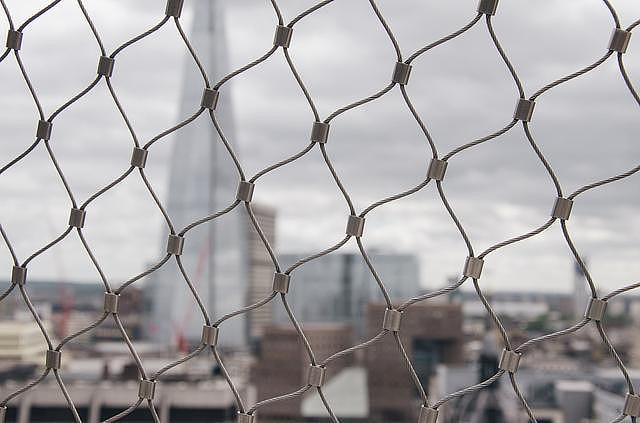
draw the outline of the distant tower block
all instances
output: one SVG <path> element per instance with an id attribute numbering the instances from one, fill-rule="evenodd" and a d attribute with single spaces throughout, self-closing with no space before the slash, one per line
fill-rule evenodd
<path id="1" fill-rule="evenodd" d="M 171 159 L 168 196 L 163 202 L 177 231 L 194 221 L 224 208 L 236 198 L 239 176 L 212 123 L 207 114 L 177 131 L 168 141 L 174 143 Z M 184 248 L 180 257 L 185 268 L 210 315 L 216 318 L 246 305 L 249 298 L 258 294 L 250 292 L 250 284 L 249 221 L 243 206 L 215 220 L 200 225 L 185 233 Z M 194 299 L 172 257 L 161 269 L 151 275 L 148 287 L 151 312 L 146 321 L 146 331 L 151 339 L 163 345 L 176 346 L 182 339 L 193 345 L 200 343 L 203 320 Z M 194 21 L 189 38 L 211 81 L 215 83 L 232 70 L 227 63 L 227 46 L 223 16 L 224 0 L 189 0 L 184 7 L 192 7 Z M 187 117 L 200 107 L 205 84 L 193 60 L 185 50 L 181 105 L 176 122 Z M 218 346 L 236 348 L 246 347 L 249 328 L 246 315 L 240 315 L 225 322 L 224 330 L 220 331 Z M 237 151 L 230 92 L 225 88 L 224 95 L 220 95 L 214 113 L 233 148 Z M 271 268 L 264 279 L 265 289 L 258 292 L 271 292 Z M 164 228 L 159 243 L 165 244 L 169 230 Z M 158 245 L 158 254 L 164 254 L 165 245 Z"/>

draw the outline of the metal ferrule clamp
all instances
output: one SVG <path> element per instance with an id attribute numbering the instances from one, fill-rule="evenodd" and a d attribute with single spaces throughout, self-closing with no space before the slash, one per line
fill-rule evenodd
<path id="1" fill-rule="evenodd" d="M 215 326 L 204 325 L 203 327 L 201 340 L 204 345 L 211 346 L 216 346 L 219 334 L 219 328 Z"/>
<path id="2" fill-rule="evenodd" d="M 240 181 L 238 187 L 236 196 L 237 200 L 243 201 L 248 203 L 252 200 L 253 192 L 254 192 L 255 184 L 247 181 Z"/>
<path id="3" fill-rule="evenodd" d="M 104 311 L 108 313 L 118 313 L 119 295 L 117 294 L 108 292 L 104 292 L 104 301 L 103 305 L 104 307 Z"/>
<path id="4" fill-rule="evenodd" d="M 45 363 L 47 369 L 60 369 L 61 365 L 61 351 L 53 350 L 47 350 L 46 352 Z"/>
<path id="5" fill-rule="evenodd" d="M 603 300 L 595 298 L 590 298 L 586 309 L 584 314 L 586 318 L 597 321 L 601 321 L 604 316 L 606 310 L 607 302 Z"/>
<path id="6" fill-rule="evenodd" d="M 443 181 L 448 163 L 448 161 L 432 158 L 427 173 L 428 178 L 438 181 Z"/>
<path id="7" fill-rule="evenodd" d="M 183 8 L 184 0 L 168 0 L 167 3 L 165 11 L 165 15 L 173 17 L 178 18 L 181 16 L 182 8 Z"/>
<path id="8" fill-rule="evenodd" d="M 11 277 L 12 284 L 23 285 L 26 283 L 27 268 L 26 267 L 16 266 L 14 265 L 12 269 L 12 279 Z"/>
<path id="9" fill-rule="evenodd" d="M 357 216 L 351 215 L 348 218 L 347 226 L 345 231 L 347 235 L 358 237 L 362 236 L 365 222 L 365 218 Z"/>
<path id="10" fill-rule="evenodd" d="M 148 155 L 148 150 L 138 147 L 134 147 L 131 158 L 130 164 L 135 167 L 141 168 L 141 169 L 145 167 Z"/>
<path id="11" fill-rule="evenodd" d="M 500 358 L 498 365 L 498 368 L 507 371 L 511 373 L 515 373 L 517 371 L 522 354 L 507 349 L 503 349 Z"/>
<path id="12" fill-rule="evenodd" d="M 466 259 L 463 271 L 463 275 L 470 278 L 476 279 L 480 278 L 483 267 L 484 262 L 482 259 L 475 257 L 470 257 L 469 255 Z"/>
<path id="13" fill-rule="evenodd" d="M 277 25 L 274 37 L 273 45 L 282 47 L 289 48 L 292 37 L 293 28 L 286 26 L 281 25 Z"/>
<path id="14" fill-rule="evenodd" d="M 435 423 L 437 422 L 438 414 L 438 410 L 432 408 L 426 407 L 422 404 L 420 411 L 419 417 L 418 419 L 418 423 Z"/>
<path id="15" fill-rule="evenodd" d="M 23 34 L 24 33 L 14 30 L 9 30 L 7 35 L 6 46 L 7 48 L 12 49 L 16 51 L 20 50 L 22 42 Z"/>
<path id="16" fill-rule="evenodd" d="M 521 98 L 517 102 L 513 117 L 514 119 L 526 122 L 530 122 L 532 117 L 535 106 L 535 101 Z"/>
<path id="17" fill-rule="evenodd" d="M 291 278 L 289 274 L 275 272 L 273 280 L 273 291 L 279 293 L 285 294 L 288 293 L 290 282 L 290 278 Z"/>
<path id="18" fill-rule="evenodd" d="M 552 217 L 561 219 L 562 220 L 567 220 L 569 219 L 573 204 L 573 201 L 562 197 L 555 198 L 556 199 L 551 213 Z"/>
<path id="19" fill-rule="evenodd" d="M 71 210 L 68 225 L 74 227 L 79 228 L 83 228 L 85 221 L 86 215 L 86 211 L 82 209 L 72 208 Z"/>
<path id="20" fill-rule="evenodd" d="M 202 96 L 201 103 L 201 107 L 206 108 L 211 110 L 215 110 L 219 99 L 219 94 L 218 90 L 209 88 L 205 88 Z"/>
<path id="21" fill-rule="evenodd" d="M 6 414 L 7 408 L 6 406 L 0 406 L 0 423 L 5 423 Z"/>
<path id="22" fill-rule="evenodd" d="M 115 59 L 110 57 L 105 56 L 101 56 L 98 63 L 97 74 L 103 76 L 108 77 L 112 77 L 115 61 Z"/>
<path id="23" fill-rule="evenodd" d="M 39 138 L 46 141 L 50 139 L 52 127 L 52 123 L 48 121 L 43 120 L 39 120 L 36 133 L 37 138 Z"/>
<path id="24" fill-rule="evenodd" d="M 408 83 L 410 74 L 412 69 L 411 65 L 401 62 L 397 62 L 395 66 L 394 71 L 392 77 L 392 82 L 397 83 L 401 85 L 405 85 Z"/>
<path id="25" fill-rule="evenodd" d="M 392 309 L 385 309 L 383 320 L 383 324 L 382 325 L 383 329 L 395 332 L 399 331 L 400 328 L 402 312 Z"/>
<path id="26" fill-rule="evenodd" d="M 181 255 L 183 251 L 184 243 L 184 237 L 175 234 L 171 234 L 168 236 L 167 247 L 167 253 L 175 255 Z"/>
<path id="27" fill-rule="evenodd" d="M 317 366 L 311 365 L 309 368 L 307 381 L 308 385 L 316 387 L 321 387 L 324 382 L 326 374 L 326 368 L 321 366 Z"/>
<path id="28" fill-rule="evenodd" d="M 242 413 L 238 412 L 237 417 L 237 423 L 254 423 L 254 415 L 250 414 Z"/>
<path id="29" fill-rule="evenodd" d="M 490 15 L 495 15 L 497 8 L 498 4 L 498 0 L 480 0 L 477 9 L 478 13 Z"/>
<path id="30" fill-rule="evenodd" d="M 328 139 L 328 135 L 330 126 L 328 123 L 320 122 L 314 122 L 312 128 L 310 140 L 313 142 L 322 143 L 326 143 Z"/>
<path id="31" fill-rule="evenodd" d="M 138 395 L 140 399 L 145 399 L 150 400 L 154 398 L 155 391 L 156 387 L 156 382 L 144 379 L 140 380 Z"/>
<path id="32" fill-rule="evenodd" d="M 623 409 L 623 414 L 634 417 L 640 417 L 640 396 L 632 394 L 627 394 L 626 397 Z"/>
<path id="33" fill-rule="evenodd" d="M 613 31 L 611 38 L 609 46 L 609 51 L 614 51 L 620 53 L 626 53 L 632 32 L 617 28 Z"/>

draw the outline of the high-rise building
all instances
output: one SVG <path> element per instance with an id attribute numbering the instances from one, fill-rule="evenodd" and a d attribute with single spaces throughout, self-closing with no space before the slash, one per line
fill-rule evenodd
<path id="1" fill-rule="evenodd" d="M 309 262 L 295 270 L 292 274 L 291 286 L 287 298 L 297 317 L 303 322 L 329 322 L 350 324 L 354 329 L 356 336 L 362 339 L 366 334 L 366 308 L 369 303 L 382 301 L 383 297 L 377 282 L 359 253 L 334 253 Z M 416 256 L 409 254 L 391 254 L 373 253 L 369 255 L 393 302 L 409 299 L 420 292 L 419 280 L 419 266 Z M 280 254 L 282 265 L 286 267 L 302 257 L 296 254 Z M 288 323 L 289 319 L 284 310 L 280 307 L 275 309 L 275 320 L 279 323 Z"/>
<path id="2" fill-rule="evenodd" d="M 169 191 L 165 207 L 177 231 L 199 219 L 224 209 L 235 200 L 239 176 L 207 112 L 175 133 L 171 161 Z M 244 306 L 247 302 L 249 262 L 247 229 L 249 222 L 242 206 L 223 216 L 195 227 L 186 234 L 181 260 L 205 306 L 214 319 Z M 183 339 L 190 343 L 199 341 L 202 323 L 199 310 L 174 260 L 166 264 L 151 275 L 149 285 L 151 314 L 146 328 L 150 337 L 161 344 L 174 345 Z M 221 0 L 193 0 L 193 27 L 189 38 L 211 81 L 217 81 L 230 71 L 227 60 L 226 38 Z M 180 116 L 183 120 L 199 108 L 204 86 L 201 76 L 193 59 L 187 55 L 184 70 Z M 246 315 L 240 315 L 227 321 L 220 335 L 219 345 L 226 347 L 244 347 L 247 342 Z M 233 148 L 235 139 L 229 83 L 221 88 L 219 101 L 215 112 L 218 122 Z M 167 233 L 165 228 L 162 241 L 165 245 Z"/>

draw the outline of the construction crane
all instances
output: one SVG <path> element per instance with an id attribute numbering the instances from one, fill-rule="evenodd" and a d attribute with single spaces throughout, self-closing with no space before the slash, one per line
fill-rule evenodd
<path id="1" fill-rule="evenodd" d="M 54 331 L 58 337 L 63 338 L 67 336 L 69 331 L 69 322 L 75 306 L 75 298 L 73 290 L 68 285 L 66 267 L 62 256 L 56 248 L 49 249 L 54 256 L 54 266 L 57 277 L 55 281 L 58 286 L 59 304 L 61 311 L 57 324 Z M 52 237 L 58 237 L 51 216 L 47 213 L 47 221 L 49 232 Z"/>

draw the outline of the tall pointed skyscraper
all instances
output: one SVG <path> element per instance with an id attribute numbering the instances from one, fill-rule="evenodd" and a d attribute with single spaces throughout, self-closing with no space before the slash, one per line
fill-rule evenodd
<path id="1" fill-rule="evenodd" d="M 224 208 L 234 201 L 239 178 L 234 166 L 207 112 L 174 134 L 171 160 L 169 194 L 166 200 L 167 211 L 177 231 L 194 221 Z M 246 304 L 248 293 L 247 219 L 243 210 L 239 207 L 222 217 L 201 225 L 186 233 L 182 262 L 205 306 L 214 320 L 226 313 L 240 308 Z M 202 325 L 201 313 L 173 259 L 151 275 L 149 280 L 150 304 L 148 331 L 152 339 L 164 345 L 175 345 L 183 339 L 189 342 L 198 342 Z M 213 84 L 230 71 L 227 60 L 226 38 L 221 0 L 192 0 L 193 27 L 189 38 L 210 79 Z M 188 54 L 184 67 L 181 104 L 179 115 L 182 119 L 192 114 L 198 109 L 204 87 L 203 80 L 193 59 Z M 244 347 L 247 341 L 247 324 L 244 316 L 238 316 L 224 323 L 219 343 L 227 347 Z M 231 143 L 235 141 L 229 85 L 225 83 L 215 112 L 219 123 Z M 166 243 L 166 229 L 161 242 Z"/>

